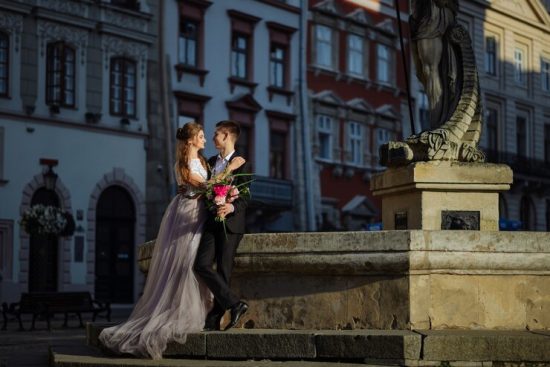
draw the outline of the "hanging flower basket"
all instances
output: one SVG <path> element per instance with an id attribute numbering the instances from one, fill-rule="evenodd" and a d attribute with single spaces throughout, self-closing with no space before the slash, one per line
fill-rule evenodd
<path id="1" fill-rule="evenodd" d="M 68 236 L 73 234 L 74 230 L 74 221 L 71 214 L 67 212 L 63 212 L 60 208 L 52 206 L 45 206 L 41 204 L 33 205 L 33 206 L 23 213 L 22 217 L 19 223 L 23 228 L 27 234 L 41 237 L 56 236 Z"/>

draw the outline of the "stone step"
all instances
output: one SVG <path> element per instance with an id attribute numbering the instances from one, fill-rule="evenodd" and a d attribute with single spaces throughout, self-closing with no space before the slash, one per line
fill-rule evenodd
<path id="1" fill-rule="evenodd" d="M 137 367 L 148 366 L 179 367 L 289 367 L 349 367 L 370 366 L 365 364 L 310 361 L 282 361 L 260 360 L 215 360 L 193 359 L 172 359 L 168 358 L 156 361 L 148 359 L 130 358 L 120 358 L 108 357 L 104 355 L 96 348 L 91 346 L 85 347 L 81 347 L 62 345 L 50 347 L 50 366 L 55 367 L 89 367 L 112 366 Z"/>
<path id="2" fill-rule="evenodd" d="M 379 365 L 437 366 L 444 362 L 459 366 L 486 366 L 491 362 L 510 363 L 533 362 L 538 366 L 546 365 L 550 366 L 550 331 L 523 331 L 447 330 L 425 331 L 389 330 L 308 330 L 232 329 L 226 332 L 205 332 L 189 335 L 186 344 L 170 343 L 164 355 L 167 358 L 177 359 L 236 360 L 316 361 L 323 362 L 369 363 Z M 98 336 L 101 330 L 112 324 L 96 323 L 87 325 L 87 341 L 90 346 L 98 347 Z"/>
<path id="3" fill-rule="evenodd" d="M 206 332 L 194 334 L 189 334 L 185 344 L 169 343 L 163 356 L 172 357 L 176 356 L 193 357 L 200 357 L 210 359 L 263 359 L 286 360 L 310 360 L 314 359 L 331 360 L 361 361 L 368 359 L 384 361 L 389 360 L 420 359 L 421 335 L 412 331 L 394 330 L 290 330 L 256 329 L 232 329 L 226 332 Z M 98 335 L 108 324 L 87 324 L 87 340 L 89 345 L 99 346 Z"/>

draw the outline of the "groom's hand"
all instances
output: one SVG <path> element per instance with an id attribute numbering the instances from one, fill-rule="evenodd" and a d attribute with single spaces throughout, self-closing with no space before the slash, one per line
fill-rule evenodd
<path id="1" fill-rule="evenodd" d="M 233 204 L 227 203 L 217 208 L 219 209 L 217 211 L 217 216 L 224 218 L 229 214 L 233 213 L 234 212 L 234 208 Z"/>

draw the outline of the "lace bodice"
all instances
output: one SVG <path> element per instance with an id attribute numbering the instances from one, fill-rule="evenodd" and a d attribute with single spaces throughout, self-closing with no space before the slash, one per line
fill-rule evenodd
<path id="1" fill-rule="evenodd" d="M 202 165 L 201 160 L 197 158 L 195 159 L 191 159 L 189 164 L 190 172 L 196 174 L 200 176 L 206 181 L 208 177 L 207 171 Z M 189 185 L 185 183 L 180 174 L 176 164 L 174 167 L 176 179 L 178 185 L 182 185 L 187 187 L 186 196 L 191 196 L 195 194 L 194 187 Z"/>

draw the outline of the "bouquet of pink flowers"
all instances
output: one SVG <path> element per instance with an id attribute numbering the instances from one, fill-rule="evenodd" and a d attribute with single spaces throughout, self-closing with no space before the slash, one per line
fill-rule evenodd
<path id="1" fill-rule="evenodd" d="M 207 206 L 212 212 L 217 212 L 218 208 L 228 203 L 232 203 L 239 198 L 248 199 L 251 197 L 249 185 L 253 180 L 249 180 L 238 184 L 234 184 L 236 178 L 240 176 L 252 176 L 252 174 L 244 173 L 240 174 L 230 174 L 211 180 L 207 181 L 206 186 L 203 192 L 206 199 Z M 223 222 L 225 229 L 225 222 L 226 218 L 216 215 L 215 220 L 219 222 Z"/>

